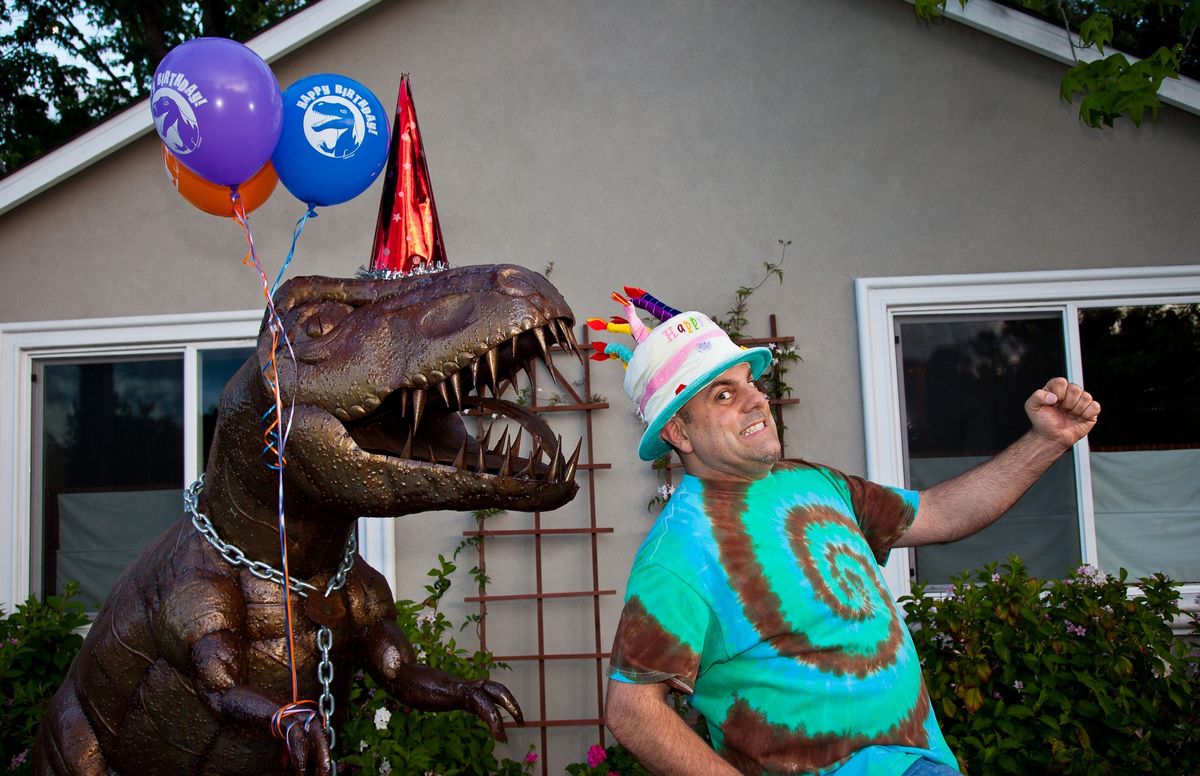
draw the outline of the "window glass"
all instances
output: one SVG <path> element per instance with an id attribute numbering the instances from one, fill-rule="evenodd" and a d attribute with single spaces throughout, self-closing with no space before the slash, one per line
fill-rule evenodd
<path id="1" fill-rule="evenodd" d="M 201 471 L 206 469 L 213 437 L 215 432 L 216 420 L 221 392 L 228 381 L 254 351 L 251 347 L 209 349 L 198 351 L 200 383 L 201 442 L 202 446 Z"/>
<path id="2" fill-rule="evenodd" d="M 172 355 L 131 359 L 47 360 L 37 364 L 39 394 L 34 432 L 40 446 L 34 487 L 40 497 L 41 554 L 41 591 L 44 596 L 60 592 L 68 579 L 80 582 L 82 600 L 89 605 L 99 605 L 119 575 L 149 541 L 180 516 L 183 466 L 182 356 Z"/>
<path id="3" fill-rule="evenodd" d="M 1200 478 L 1200 328 L 1200 304 L 1084 308 L 1079 311 L 1080 346 L 1086 387 L 1102 402 L 1102 418 L 1088 438 L 1099 565 L 1112 574 L 1125 567 L 1133 579 L 1160 571 L 1176 581 L 1200 580 Z"/>
<path id="4" fill-rule="evenodd" d="M 1023 406 L 1030 393 L 1054 376 L 1066 374 L 1064 335 L 1060 314 L 1005 314 L 991 315 L 899 316 L 895 319 L 901 368 L 908 487 L 921 490 L 968 470 L 1004 449 L 1030 428 Z M 915 548 L 916 578 L 931 585 L 947 585 L 954 574 L 1017 554 L 1037 576 L 1057 577 L 1078 566 L 1081 557 L 1073 453 L 1064 457 L 998 522 L 971 537 L 949 544 Z"/>

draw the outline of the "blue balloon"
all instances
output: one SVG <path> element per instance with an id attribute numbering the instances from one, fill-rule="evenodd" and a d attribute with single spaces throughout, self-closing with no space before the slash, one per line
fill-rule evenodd
<path id="1" fill-rule="evenodd" d="M 283 92 L 283 126 L 272 160 L 280 181 L 293 196 L 310 206 L 330 206 L 350 200 L 367 189 L 385 166 L 389 149 L 389 127 L 384 107 L 373 93 L 357 81 L 339 74 L 316 74 L 297 81 Z"/>

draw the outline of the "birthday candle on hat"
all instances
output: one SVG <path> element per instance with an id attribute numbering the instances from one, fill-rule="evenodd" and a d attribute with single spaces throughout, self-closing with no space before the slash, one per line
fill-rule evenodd
<path id="1" fill-rule="evenodd" d="M 665 321 L 674 316 L 680 314 L 680 311 L 665 304 L 644 290 L 639 288 L 626 286 L 623 290 L 628 294 L 633 305 L 649 312 L 661 321 Z"/>

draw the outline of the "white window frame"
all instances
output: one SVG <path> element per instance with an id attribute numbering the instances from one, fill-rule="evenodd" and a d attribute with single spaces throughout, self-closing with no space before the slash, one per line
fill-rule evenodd
<path id="1" fill-rule="evenodd" d="M 184 483 L 190 483 L 200 474 L 198 351 L 214 347 L 254 346 L 262 316 L 261 309 L 226 312 L 11 323 L 0 323 L 0 540 L 10 559 L 0 571 L 0 607 L 8 613 L 30 596 L 35 543 L 31 535 L 33 370 L 35 360 L 78 357 L 176 353 L 184 355 Z M 363 519 L 359 521 L 360 554 L 395 585 L 395 528 L 393 519 Z"/>
<path id="2" fill-rule="evenodd" d="M 994 311 L 1065 310 L 1072 317 L 1080 306 L 1154 304 L 1196 301 L 1200 296 L 1200 265 L 975 274 L 860 278 L 855 281 L 868 479 L 900 487 L 905 483 L 904 441 L 900 420 L 899 388 L 900 366 L 897 362 L 895 319 L 898 315 L 921 313 L 974 313 Z M 1075 459 L 1077 499 L 1081 509 L 1083 562 L 1096 562 L 1096 546 L 1087 440 L 1080 441 Z M 911 592 L 909 553 L 893 552 L 883 573 L 896 598 Z M 1074 379 L 1082 373 L 1075 327 L 1069 327 L 1067 377 Z M 1181 585 L 1183 608 L 1195 611 L 1194 598 L 1200 591 L 1200 579 Z"/>

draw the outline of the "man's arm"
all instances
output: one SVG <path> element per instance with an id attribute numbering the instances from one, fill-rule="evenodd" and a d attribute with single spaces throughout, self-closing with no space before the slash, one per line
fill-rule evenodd
<path id="1" fill-rule="evenodd" d="M 738 772 L 699 737 L 666 702 L 667 687 L 664 683 L 636 684 L 609 680 L 605 711 L 606 724 L 621 744 L 636 756 L 641 764 L 653 773 L 663 776 L 737 776 Z"/>
<path id="2" fill-rule="evenodd" d="M 915 546 L 953 541 L 971 535 L 991 524 L 1003 514 L 1069 449 L 1095 426 L 1101 406 L 1080 386 L 1059 377 L 1049 381 L 1043 389 L 1035 391 L 1024 405 L 1033 427 L 1018 440 L 993 458 L 958 476 L 922 491 L 916 520 L 895 546 Z"/>

